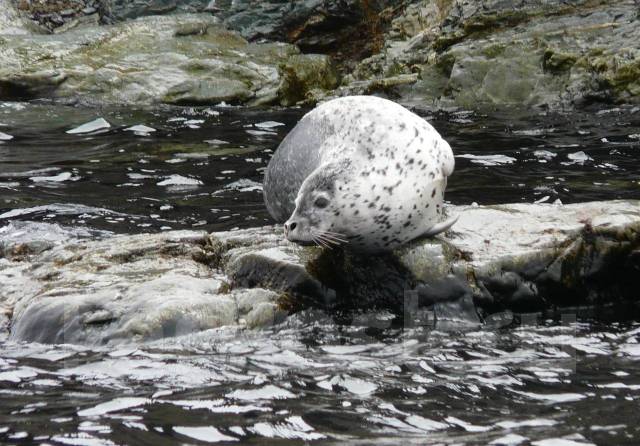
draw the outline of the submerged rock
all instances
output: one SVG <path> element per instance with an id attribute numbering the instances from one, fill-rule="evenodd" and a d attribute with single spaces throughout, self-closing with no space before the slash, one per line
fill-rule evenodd
<path id="1" fill-rule="evenodd" d="M 299 91 L 336 87 L 337 79 L 330 76 L 332 67 L 328 56 L 304 55 L 294 46 L 282 43 L 249 43 L 236 33 L 226 29 L 212 16 L 201 14 L 146 17 L 112 26 L 80 28 L 58 35 L 3 36 L 0 40 L 0 59 L 5 61 L 0 68 L 0 99 L 23 99 L 46 98 L 93 104 L 215 104 L 222 102 L 252 105 L 290 103 L 299 98 Z M 295 98 L 291 97 L 290 86 L 291 71 L 299 82 Z M 322 78 L 306 75 L 312 70 L 328 75 Z"/>
<path id="2" fill-rule="evenodd" d="M 476 324 L 486 321 L 495 325 L 497 311 L 531 312 L 570 306 L 590 306 L 597 309 L 609 304 L 638 306 L 636 273 L 640 267 L 640 201 L 612 201 L 568 205 L 526 204 L 451 207 L 450 213 L 461 216 L 453 231 L 441 238 L 418 241 L 398 251 L 381 256 L 366 256 L 342 251 L 297 246 L 284 240 L 279 227 L 266 227 L 210 234 L 186 231 L 128 236 L 114 236 L 104 239 L 43 242 L 47 231 L 36 232 L 32 239 L 14 238 L 16 228 L 0 231 L 0 278 L 3 284 L 0 294 L 0 309 L 10 317 L 10 337 L 15 340 L 98 344 L 155 339 L 228 325 L 262 327 L 277 323 L 290 313 L 314 308 L 339 317 L 343 323 L 366 316 L 372 310 L 388 311 L 407 326 L 455 320 Z"/>

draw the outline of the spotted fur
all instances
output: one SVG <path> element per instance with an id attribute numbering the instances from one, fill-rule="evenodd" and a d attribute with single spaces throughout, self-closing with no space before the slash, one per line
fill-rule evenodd
<path id="1" fill-rule="evenodd" d="M 391 101 L 371 96 L 351 96 L 328 101 L 305 115 L 280 145 L 269 164 L 265 176 L 264 192 L 267 208 L 275 219 L 286 224 L 289 239 L 302 244 L 313 242 L 313 233 L 338 234 L 348 248 L 363 251 L 382 251 L 396 248 L 437 228 L 442 219 L 443 199 L 448 177 L 454 171 L 454 158 L 450 146 L 429 123 L 403 107 Z"/>

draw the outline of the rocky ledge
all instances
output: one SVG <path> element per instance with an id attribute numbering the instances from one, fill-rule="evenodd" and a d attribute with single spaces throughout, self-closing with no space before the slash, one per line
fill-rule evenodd
<path id="1" fill-rule="evenodd" d="M 304 99 L 310 91 L 335 88 L 338 81 L 329 57 L 323 55 L 301 54 L 297 47 L 284 43 L 250 43 L 238 34 L 223 27 L 215 17 L 203 14 L 144 17 L 117 25 L 81 27 L 61 34 L 17 34 L 17 29 L 3 29 L 0 14 L 0 100 L 26 100 L 44 98 L 73 103 L 133 105 L 175 104 L 186 105 L 227 103 L 249 105 L 293 104 Z"/>
<path id="2" fill-rule="evenodd" d="M 398 251 L 383 256 L 357 255 L 341 250 L 324 250 L 314 247 L 300 247 L 284 241 L 279 227 L 266 227 L 210 234 L 186 231 L 125 236 L 107 236 L 45 224 L 13 222 L 0 229 L 0 302 L 4 331 L 13 340 L 65 343 L 101 344 L 156 339 L 229 325 L 262 327 L 281 322 L 291 313 L 312 309 L 321 310 L 345 323 L 367 314 L 386 315 L 377 322 L 417 323 L 421 311 L 428 310 L 438 320 L 457 320 L 472 324 L 489 323 L 498 311 L 531 312 L 570 306 L 589 306 L 597 311 L 611 305 L 637 307 L 638 271 L 640 267 L 640 201 L 610 201 L 567 205 L 523 204 L 451 207 L 449 213 L 461 216 L 453 231 L 442 238 L 419 241 Z"/>

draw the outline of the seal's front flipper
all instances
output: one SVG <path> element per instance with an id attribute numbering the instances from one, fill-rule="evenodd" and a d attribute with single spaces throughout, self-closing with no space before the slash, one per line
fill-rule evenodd
<path id="1" fill-rule="evenodd" d="M 432 237 L 447 230 L 453 226 L 458 220 L 459 216 L 455 216 L 443 222 L 439 223 L 433 226 L 424 233 L 421 237 Z"/>

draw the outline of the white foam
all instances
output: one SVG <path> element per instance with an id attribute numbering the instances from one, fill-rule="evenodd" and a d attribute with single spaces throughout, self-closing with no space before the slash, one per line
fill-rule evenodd
<path id="1" fill-rule="evenodd" d="M 52 176 L 41 176 L 28 178 L 34 182 L 62 182 L 74 179 L 72 173 L 68 172 L 61 172 L 60 174 Z"/>
<path id="2" fill-rule="evenodd" d="M 247 129 L 249 130 L 244 130 L 249 134 L 255 136 L 272 136 L 277 134 L 275 132 L 260 130 L 255 130 Z"/>
<path id="3" fill-rule="evenodd" d="M 214 413 L 227 413 L 240 414 L 250 412 L 270 412 L 272 409 L 268 407 L 264 407 L 256 405 L 245 405 L 243 406 L 231 404 L 226 404 L 225 399 L 218 399 L 214 400 L 158 400 L 158 402 L 179 406 L 190 410 L 205 409 Z"/>
<path id="4" fill-rule="evenodd" d="M 484 426 L 474 425 L 457 418 L 453 417 L 448 417 L 444 420 L 448 423 L 458 426 L 462 428 L 468 432 L 484 432 L 488 431 L 493 428 L 489 426 Z"/>
<path id="5" fill-rule="evenodd" d="M 287 399 L 292 398 L 296 398 L 296 395 L 289 391 L 273 385 L 267 385 L 258 389 L 244 390 L 236 390 L 226 395 L 226 397 L 234 399 L 251 401 L 258 400 Z"/>
<path id="6" fill-rule="evenodd" d="M 334 376 L 331 380 L 318 382 L 317 385 L 328 390 L 332 390 L 334 386 L 339 386 L 345 389 L 349 392 L 358 395 L 365 395 L 370 394 L 377 390 L 378 386 L 374 383 L 358 378 L 354 378 L 348 375 L 344 375 L 340 376 Z"/>
<path id="7" fill-rule="evenodd" d="M 89 122 L 88 122 L 66 132 L 68 134 L 81 134 L 90 133 L 106 129 L 111 127 L 110 123 L 103 118 L 98 118 L 94 120 Z"/>
<path id="8" fill-rule="evenodd" d="M 640 357 L 640 344 L 632 343 L 628 343 L 621 346 L 620 345 L 619 352 L 621 353 L 628 356 Z"/>
<path id="9" fill-rule="evenodd" d="M 98 416 L 113 412 L 122 411 L 120 410 L 141 406 L 152 401 L 146 398 L 130 397 L 124 397 L 122 398 L 117 398 L 111 401 L 100 404 L 91 408 L 78 411 L 78 416 Z"/>
<path id="10" fill-rule="evenodd" d="M 504 436 L 494 440 L 489 443 L 490 445 L 509 446 L 516 446 L 525 442 L 528 441 L 528 438 L 520 435 L 514 434 L 508 434 Z"/>
<path id="11" fill-rule="evenodd" d="M 549 160 L 555 158 L 557 155 L 557 153 L 545 150 L 537 150 L 533 152 L 533 155 L 538 158 Z"/>
<path id="12" fill-rule="evenodd" d="M 532 446 L 595 446 L 595 444 L 588 442 L 588 443 L 580 441 L 575 441 L 570 439 L 562 438 L 550 438 L 531 442 Z"/>
<path id="13" fill-rule="evenodd" d="M 0 372 L 0 382 L 5 381 L 16 383 L 19 383 L 24 380 L 35 377 L 39 374 L 31 368 L 24 367 L 18 369 Z"/>
<path id="14" fill-rule="evenodd" d="M 284 423 L 279 423 L 275 424 L 263 422 L 255 424 L 250 430 L 256 434 L 264 437 L 271 438 L 299 439 L 307 441 L 323 439 L 325 436 L 314 431 L 314 429 L 310 426 L 299 416 L 291 416 L 286 419 Z"/>
<path id="15" fill-rule="evenodd" d="M 222 140 L 218 139 L 212 139 L 208 140 L 204 140 L 205 143 L 212 145 L 222 145 L 229 144 L 229 142 L 227 141 Z"/>
<path id="16" fill-rule="evenodd" d="M 175 426 L 171 429 L 179 434 L 183 435 L 202 442 L 213 443 L 225 441 L 238 441 L 237 438 L 222 434 L 219 430 L 211 426 L 199 427 Z"/>
<path id="17" fill-rule="evenodd" d="M 583 394 L 575 393 L 568 393 L 546 394 L 542 394 L 530 392 L 514 391 L 516 393 L 529 398 L 550 403 L 562 403 L 573 402 L 581 400 L 586 398 L 587 396 Z"/>
<path id="18" fill-rule="evenodd" d="M 511 157 L 504 155 L 481 155 L 464 154 L 460 155 L 456 155 L 457 158 L 463 158 L 470 159 L 472 163 L 479 164 L 486 166 L 495 166 L 505 164 L 510 164 L 516 162 L 516 158 Z"/>
<path id="19" fill-rule="evenodd" d="M 558 423 L 554 420 L 539 418 L 536 419 L 532 419 L 520 421 L 513 421 L 509 420 L 503 421 L 496 423 L 496 425 L 504 429 L 513 429 L 521 427 L 547 427 L 556 425 Z"/>
<path id="20" fill-rule="evenodd" d="M 284 126 L 285 124 L 280 122 L 272 121 L 264 121 L 266 122 L 262 122 L 254 124 L 254 126 L 260 128 L 265 129 L 276 128 L 274 127 Z"/>
<path id="21" fill-rule="evenodd" d="M 573 161 L 578 164 L 583 164 L 588 161 L 592 161 L 594 160 L 583 151 L 579 151 L 577 152 L 571 153 L 567 155 L 567 158 Z"/>
<path id="22" fill-rule="evenodd" d="M 421 430 L 426 431 L 431 431 L 440 430 L 448 428 L 447 424 L 429 419 L 423 417 L 418 415 L 412 415 L 404 419 L 407 423 Z"/>
<path id="23" fill-rule="evenodd" d="M 125 129 L 125 131 L 130 131 L 139 136 L 147 136 L 151 133 L 156 131 L 156 129 L 145 125 L 135 125 L 133 126 Z"/>
<path id="24" fill-rule="evenodd" d="M 164 180 L 157 183 L 158 186 L 196 186 L 203 185 L 203 182 L 199 180 L 175 174 L 168 177 Z"/>

